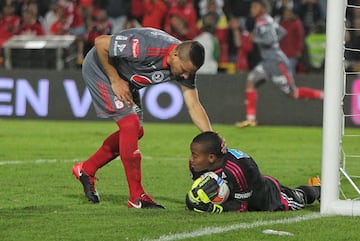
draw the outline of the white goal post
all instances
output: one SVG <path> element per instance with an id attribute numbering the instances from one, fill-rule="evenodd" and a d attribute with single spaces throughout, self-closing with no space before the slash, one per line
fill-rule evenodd
<path id="1" fill-rule="evenodd" d="M 322 183 L 320 213 L 326 215 L 335 215 L 360 216 L 360 201 L 352 200 L 340 200 L 339 195 L 341 147 L 341 142 L 343 123 L 343 106 L 342 106 L 344 86 L 344 45 L 345 23 L 344 24 L 346 6 L 347 4 L 346 0 L 332 0 L 327 2 L 326 43 L 325 68 L 324 79 L 324 104 L 323 121 L 322 171 L 321 175 Z"/>

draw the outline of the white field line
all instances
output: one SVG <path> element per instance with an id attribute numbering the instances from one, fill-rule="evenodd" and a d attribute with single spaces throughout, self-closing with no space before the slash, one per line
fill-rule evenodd
<path id="1" fill-rule="evenodd" d="M 0 166 L 3 165 L 11 165 L 30 164 L 34 164 L 57 163 L 74 163 L 86 160 L 86 158 L 77 158 L 75 159 L 66 159 L 68 160 L 62 159 L 48 159 L 28 160 L 11 160 L 13 161 L 7 160 L 0 160 Z M 159 157 L 143 156 L 142 159 L 145 160 L 166 160 L 173 161 L 184 160 L 188 160 L 188 157 Z"/>
<path id="2" fill-rule="evenodd" d="M 202 236 L 206 236 L 214 234 L 218 234 L 236 230 L 246 230 L 264 226 L 279 224 L 288 224 L 300 222 L 308 220 L 318 219 L 323 216 L 319 213 L 312 213 L 306 215 L 289 218 L 274 220 L 263 221 L 259 221 L 251 223 L 241 223 L 227 226 L 223 227 L 206 227 L 192 231 L 193 232 L 180 233 L 160 236 L 158 239 L 143 239 L 143 241 L 168 241 L 179 240 L 189 238 L 194 238 Z"/>

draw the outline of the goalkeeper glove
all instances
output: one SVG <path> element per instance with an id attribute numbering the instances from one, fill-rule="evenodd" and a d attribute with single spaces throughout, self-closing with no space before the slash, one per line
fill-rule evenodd
<path id="1" fill-rule="evenodd" d="M 186 197 L 186 203 L 188 208 L 197 212 L 203 212 L 220 213 L 223 211 L 223 207 L 221 205 L 212 203 L 211 200 L 213 198 L 217 195 L 218 185 L 216 180 L 209 176 L 204 177 L 206 178 L 199 178 L 193 183 L 192 188 L 188 193 Z"/>
<path id="2" fill-rule="evenodd" d="M 204 212 L 216 213 L 220 213 L 223 211 L 223 207 L 222 206 L 218 204 L 214 204 L 211 202 L 205 203 L 200 200 L 200 197 L 196 197 L 194 196 L 192 191 L 189 191 L 187 195 L 186 196 L 186 204 L 189 210 L 193 210 L 193 211 L 201 213 Z"/>
<path id="3" fill-rule="evenodd" d="M 199 197 L 201 201 L 207 203 L 212 201 L 210 200 L 217 196 L 219 187 L 216 180 L 213 177 L 209 176 L 204 176 L 206 177 L 199 178 L 195 180 L 191 188 L 191 190 L 194 194 L 194 196 Z"/>

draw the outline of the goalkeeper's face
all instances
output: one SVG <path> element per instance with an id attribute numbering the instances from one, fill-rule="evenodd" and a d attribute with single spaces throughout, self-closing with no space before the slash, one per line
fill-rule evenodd
<path id="1" fill-rule="evenodd" d="M 217 169 L 213 167 L 216 162 L 217 157 L 213 154 L 210 154 L 204 151 L 203 146 L 199 143 L 195 143 L 193 142 L 190 147 L 191 152 L 190 161 L 191 167 L 192 167 L 194 171 L 199 172 L 206 170 L 210 170 Z"/>

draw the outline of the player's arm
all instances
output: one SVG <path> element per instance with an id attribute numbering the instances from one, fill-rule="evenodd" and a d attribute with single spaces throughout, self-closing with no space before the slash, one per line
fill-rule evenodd
<path id="1" fill-rule="evenodd" d="M 197 127 L 200 131 L 211 131 L 212 129 L 208 116 L 199 99 L 197 89 L 195 88 L 190 88 L 182 85 L 181 87 L 183 94 L 184 100 L 188 110 L 190 116 L 193 122 Z"/>
<path id="2" fill-rule="evenodd" d="M 125 103 L 132 104 L 133 102 L 132 96 L 129 87 L 128 83 L 120 77 L 113 63 L 113 59 L 109 57 L 109 49 L 111 40 L 111 36 L 106 35 L 102 35 L 95 39 L 95 47 L 99 58 L 103 68 L 105 70 L 106 74 L 109 79 L 111 83 L 112 89 L 118 98 Z"/>

